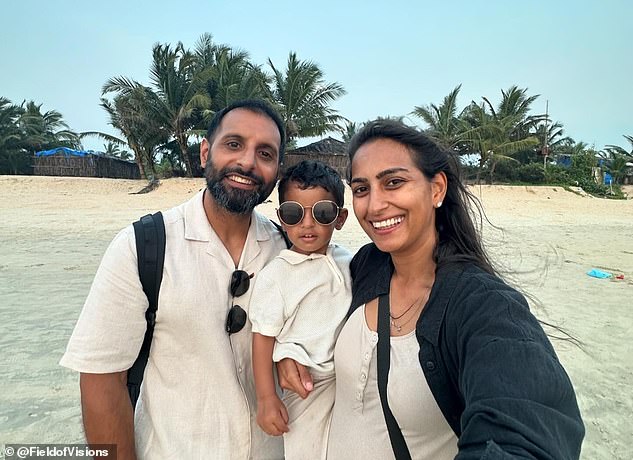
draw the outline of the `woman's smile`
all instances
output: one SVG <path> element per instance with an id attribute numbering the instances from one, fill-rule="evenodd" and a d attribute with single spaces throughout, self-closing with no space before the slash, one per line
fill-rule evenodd
<path id="1" fill-rule="evenodd" d="M 398 216 L 396 217 L 389 218 L 382 220 L 376 220 L 370 221 L 375 230 L 390 230 L 396 227 L 404 220 L 404 216 Z"/>

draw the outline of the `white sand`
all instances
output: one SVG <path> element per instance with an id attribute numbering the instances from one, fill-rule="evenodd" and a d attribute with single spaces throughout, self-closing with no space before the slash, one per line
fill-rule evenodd
<path id="1" fill-rule="evenodd" d="M 112 236 L 121 228 L 145 213 L 177 205 L 203 187 L 202 180 L 173 179 L 164 182 L 158 190 L 144 195 L 131 194 L 146 185 L 142 181 L 72 178 L 0 176 L 0 375 L 2 392 L 0 398 L 0 443 L 81 442 L 82 436 L 77 375 L 57 365 L 78 315 L 100 258 Z M 541 302 L 534 310 L 540 318 L 564 327 L 585 343 L 585 351 L 562 341 L 553 342 L 575 386 L 587 430 L 582 459 L 633 459 L 633 393 L 630 386 L 633 381 L 633 281 L 633 201 L 613 201 L 577 196 L 560 188 L 484 186 L 472 188 L 482 199 L 488 218 L 503 231 L 486 225 L 484 235 L 493 256 L 521 288 Z M 335 233 L 335 240 L 354 249 L 368 241 L 352 215 L 342 232 Z M 624 275 L 624 280 L 600 280 L 585 275 L 592 267 Z M 271 195 L 272 202 L 261 205 L 260 210 L 272 218 L 277 198 Z"/>

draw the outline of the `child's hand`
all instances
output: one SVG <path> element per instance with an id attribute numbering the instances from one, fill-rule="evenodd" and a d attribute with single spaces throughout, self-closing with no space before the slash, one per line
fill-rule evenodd
<path id="1" fill-rule="evenodd" d="M 257 422 L 261 429 L 268 434 L 274 436 L 279 436 L 289 431 L 287 423 L 288 423 L 288 413 L 283 403 L 275 393 L 274 395 L 257 400 Z"/>

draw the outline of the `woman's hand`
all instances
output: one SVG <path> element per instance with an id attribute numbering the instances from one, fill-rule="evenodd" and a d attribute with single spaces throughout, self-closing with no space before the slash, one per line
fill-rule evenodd
<path id="1" fill-rule="evenodd" d="M 277 363 L 278 382 L 281 388 L 295 392 L 303 399 L 305 399 L 313 389 L 313 383 L 312 378 L 306 367 L 290 358 L 285 358 Z"/>
<path id="2" fill-rule="evenodd" d="M 276 394 L 257 400 L 257 422 L 261 429 L 268 434 L 274 436 L 279 436 L 289 431 L 288 426 L 288 413 L 283 403 Z"/>

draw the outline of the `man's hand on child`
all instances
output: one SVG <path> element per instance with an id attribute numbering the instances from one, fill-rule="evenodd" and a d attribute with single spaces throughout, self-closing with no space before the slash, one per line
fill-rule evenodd
<path id="1" fill-rule="evenodd" d="M 276 394 L 263 398 L 257 400 L 257 422 L 261 429 L 268 434 L 274 436 L 279 436 L 289 431 L 288 426 L 288 414 L 285 406 Z"/>
<path id="2" fill-rule="evenodd" d="M 278 362 L 277 365 L 278 381 L 281 388 L 295 392 L 303 399 L 305 399 L 313 389 L 313 381 L 311 376 L 306 367 L 290 358 L 285 358 Z"/>

